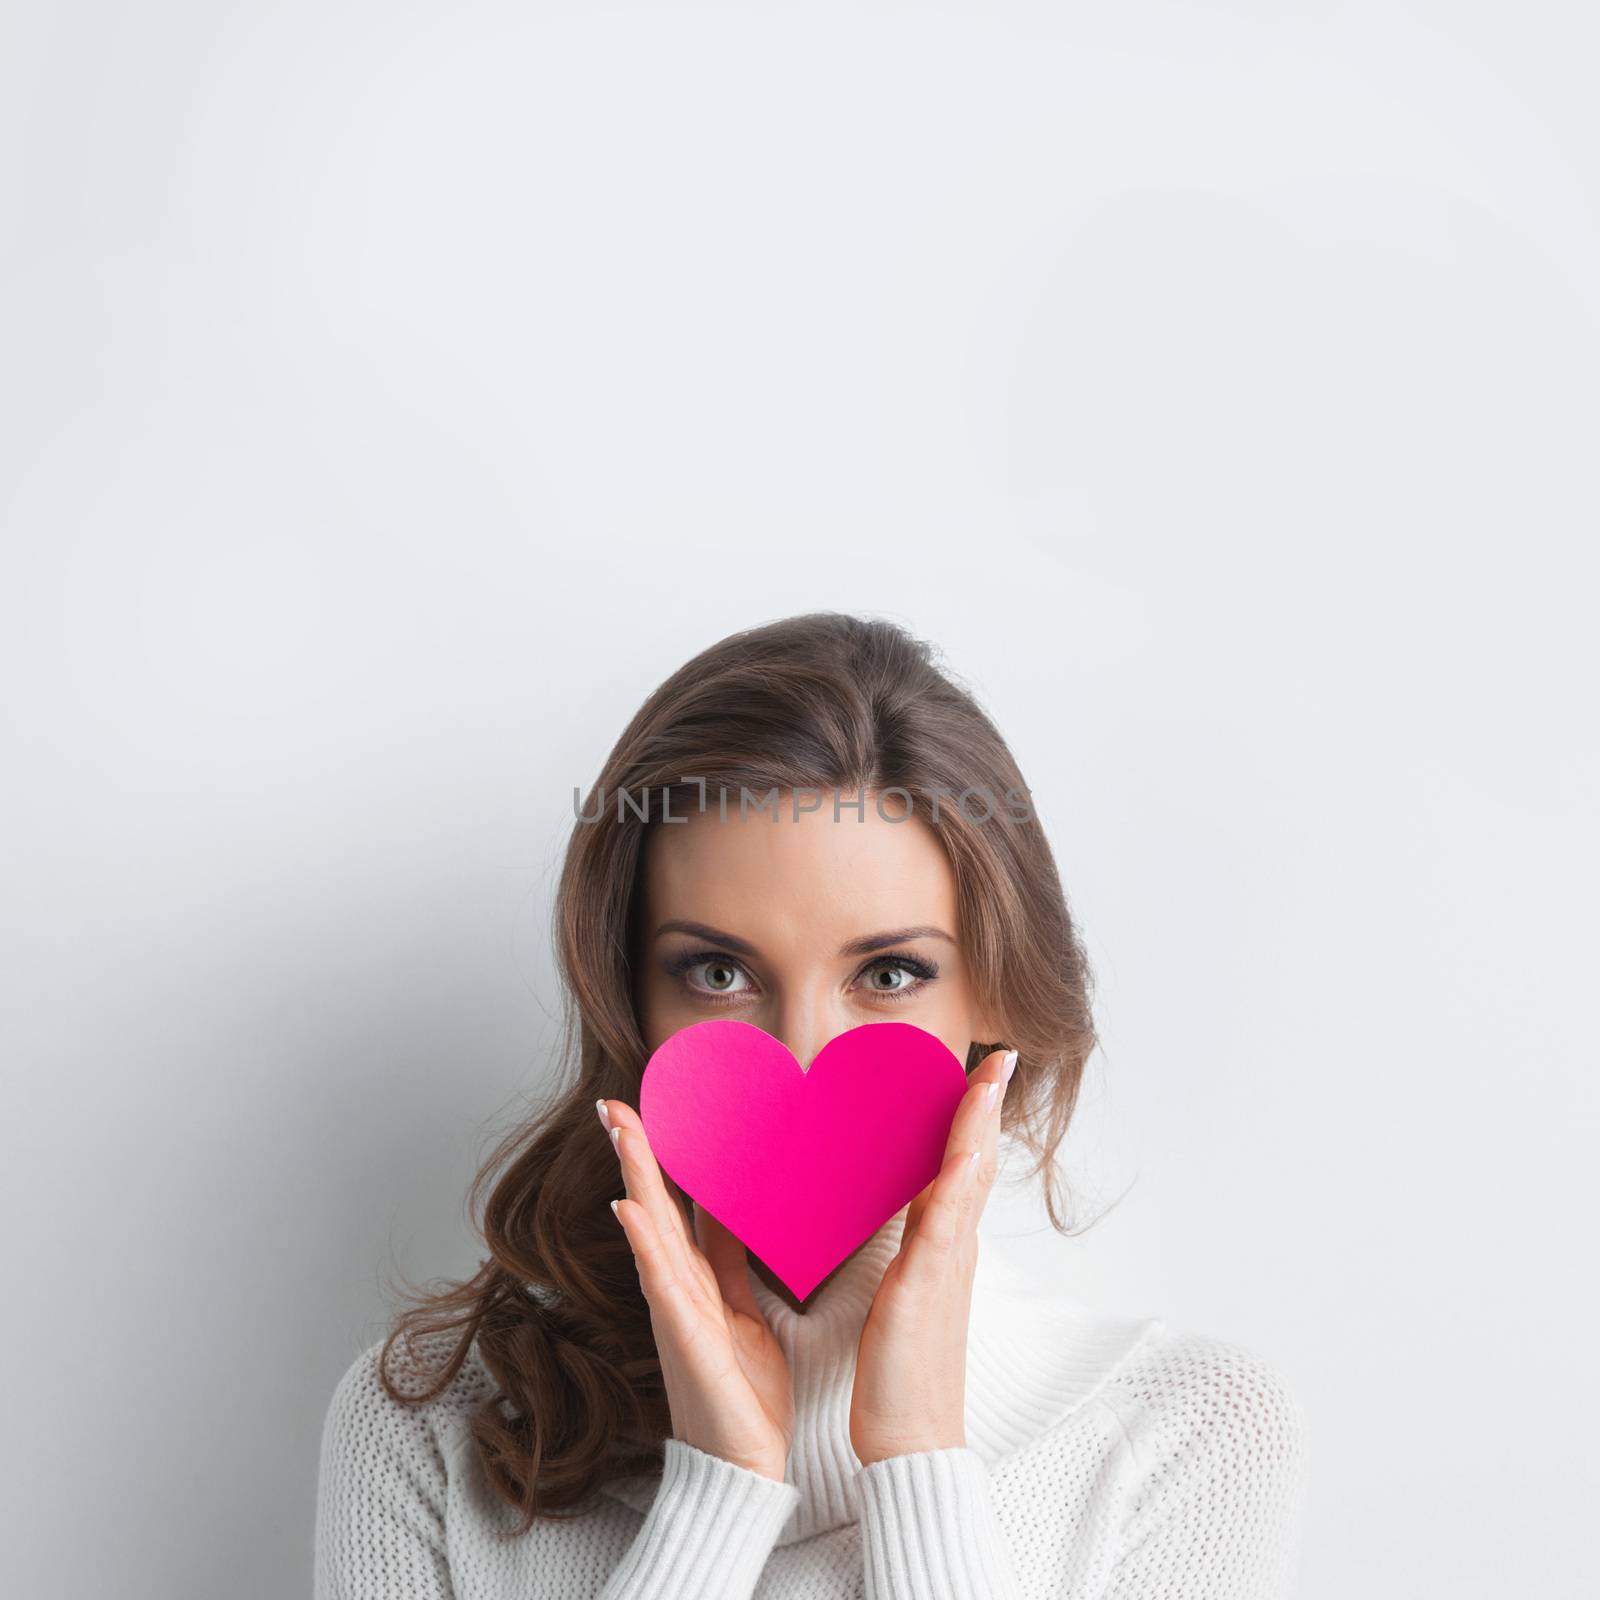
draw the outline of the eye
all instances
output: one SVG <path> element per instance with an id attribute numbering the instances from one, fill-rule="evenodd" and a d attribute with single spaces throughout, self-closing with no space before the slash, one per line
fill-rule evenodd
<path id="1" fill-rule="evenodd" d="M 935 963 L 910 955 L 897 955 L 877 958 L 863 970 L 867 990 L 876 998 L 899 1000 L 919 992 L 937 977 L 938 968 Z"/>
<path id="2" fill-rule="evenodd" d="M 747 975 L 738 963 L 729 958 L 712 955 L 693 956 L 676 967 L 692 993 L 714 997 L 745 994 L 751 991 Z M 705 976 L 702 982 L 691 981 L 690 975 L 704 968 Z"/>
<path id="3" fill-rule="evenodd" d="M 686 951 L 666 960 L 665 969 L 692 998 L 713 1004 L 739 1002 L 759 992 L 739 960 L 710 950 Z M 938 964 L 907 952 L 876 957 L 855 978 L 875 1000 L 901 1001 L 923 991 L 938 975 Z"/>

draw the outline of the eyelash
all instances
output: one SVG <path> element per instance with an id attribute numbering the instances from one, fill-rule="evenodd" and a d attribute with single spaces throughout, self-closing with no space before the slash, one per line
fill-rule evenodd
<path id="1" fill-rule="evenodd" d="M 684 981 L 685 974 L 697 965 L 714 962 L 736 968 L 749 979 L 753 977 L 740 961 L 715 951 L 692 951 L 670 958 L 665 964 L 667 970 L 693 998 L 715 1005 L 725 1005 L 750 998 L 751 990 L 720 994 L 692 987 Z M 886 966 L 898 966 L 908 971 L 921 981 L 895 991 L 875 990 L 877 998 L 898 1002 L 919 993 L 938 976 L 938 964 L 907 953 L 878 955 L 867 963 L 857 975 L 857 979 L 876 968 Z"/>

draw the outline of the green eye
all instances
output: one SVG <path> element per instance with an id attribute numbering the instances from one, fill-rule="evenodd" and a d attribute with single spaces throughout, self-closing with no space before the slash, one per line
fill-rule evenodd
<path id="1" fill-rule="evenodd" d="M 741 962 L 711 950 L 679 953 L 665 963 L 666 970 L 690 996 L 706 1000 L 728 1000 L 746 998 L 759 992 Z M 898 1001 L 919 993 L 938 977 L 938 964 L 908 953 L 879 956 L 865 966 L 854 981 L 876 998 Z"/>
<path id="2" fill-rule="evenodd" d="M 877 997 L 898 1000 L 918 994 L 937 978 L 938 968 L 935 963 L 909 954 L 878 957 L 863 971 L 870 975 L 866 987 Z M 906 981 L 888 983 L 880 982 L 881 978 L 898 978 Z"/>
<path id="3" fill-rule="evenodd" d="M 693 997 L 741 997 L 754 989 L 740 964 L 730 958 L 713 953 L 699 952 L 675 958 L 667 968 Z M 703 969 L 704 977 L 694 976 Z"/>

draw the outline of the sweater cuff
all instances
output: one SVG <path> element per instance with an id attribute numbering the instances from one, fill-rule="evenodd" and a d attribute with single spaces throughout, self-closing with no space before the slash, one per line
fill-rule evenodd
<path id="1" fill-rule="evenodd" d="M 919 1600 L 932 1595 L 947 1600 L 1019 1600 L 1022 1592 L 1009 1542 L 996 1516 L 989 1470 L 981 1457 L 968 1446 L 915 1452 L 881 1459 L 859 1470 L 856 1480 L 860 1505 L 867 1600 Z"/>
<path id="2" fill-rule="evenodd" d="M 670 1437 L 664 1441 L 664 1462 L 660 1485 L 639 1533 L 602 1591 L 600 1600 L 750 1600 L 766 1560 L 802 1495 L 797 1485 L 773 1479 Z"/>

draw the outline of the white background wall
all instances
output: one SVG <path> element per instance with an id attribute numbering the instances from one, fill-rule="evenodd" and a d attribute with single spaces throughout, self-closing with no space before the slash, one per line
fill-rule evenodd
<path id="1" fill-rule="evenodd" d="M 572 801 L 639 700 L 682 659 L 737 626 L 820 606 L 887 613 L 942 643 L 1008 731 L 1038 797 L 1099 971 L 1104 1041 L 1067 1162 L 1087 1234 L 1031 1239 L 1096 1302 L 1176 1319 L 1272 1352 L 1306 1397 L 1317 1452 L 1301 1592 L 1309 1599 L 1593 1593 L 1595 1217 L 1593 574 L 1600 264 L 1593 28 L 1579 5 L 658 6 L 54 1 L 7 5 L 0 82 L 4 752 L 4 1066 L 8 1591 L 130 1600 L 308 1593 L 317 1436 L 332 1383 L 386 1315 L 384 1280 L 471 1271 L 464 1191 L 491 1138 L 545 1082 L 557 1014 L 545 919 Z"/>

